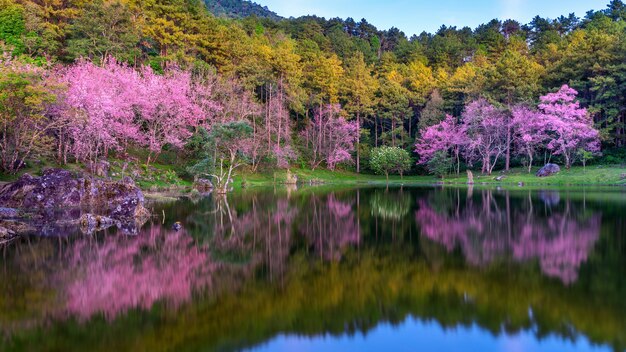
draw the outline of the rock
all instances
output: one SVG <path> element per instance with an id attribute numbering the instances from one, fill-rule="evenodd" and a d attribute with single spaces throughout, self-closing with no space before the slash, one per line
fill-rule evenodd
<path id="1" fill-rule="evenodd" d="M 496 181 L 501 181 L 505 178 L 507 177 L 505 175 L 501 175 L 495 178 Z"/>
<path id="2" fill-rule="evenodd" d="M 625 180 L 626 178 L 626 173 L 622 173 L 620 176 L 620 180 Z"/>
<path id="3" fill-rule="evenodd" d="M 80 227 L 83 232 L 89 234 L 99 231 L 103 230 L 110 227 L 118 224 L 118 222 L 109 217 L 97 215 L 87 213 L 83 214 L 79 220 Z"/>
<path id="4" fill-rule="evenodd" d="M 199 178 L 197 178 L 194 182 L 192 187 L 202 193 L 210 192 L 214 187 L 212 183 L 209 179 Z"/>
<path id="5" fill-rule="evenodd" d="M 56 169 L 47 169 L 40 178 L 25 174 L 15 182 L 3 186 L 0 190 L 0 203 L 7 207 L 29 210 L 38 213 L 44 213 L 49 216 L 57 210 L 81 209 L 91 213 L 103 214 L 116 220 L 133 219 L 136 215 L 145 213 L 143 194 L 130 177 L 118 182 L 104 180 L 83 175 L 76 175 L 66 170 Z"/>
<path id="6" fill-rule="evenodd" d="M 34 228 L 24 223 L 19 221 L 5 220 L 0 220 L 0 239 L 9 239 L 19 235 L 28 233 L 34 231 Z"/>
<path id="7" fill-rule="evenodd" d="M 537 171 L 536 176 L 539 177 L 545 177 L 553 175 L 559 172 L 560 172 L 560 168 L 558 165 L 549 163 L 550 164 L 547 164 L 539 170 Z"/>
<path id="8" fill-rule="evenodd" d="M 16 218 L 19 217 L 19 211 L 16 209 L 10 208 L 6 208 L 0 207 L 0 218 L 8 219 L 12 218 Z"/>
<path id="9" fill-rule="evenodd" d="M 518 182 L 518 186 L 521 187 L 522 187 L 524 186 L 524 182 L 520 182 L 522 181 Z"/>

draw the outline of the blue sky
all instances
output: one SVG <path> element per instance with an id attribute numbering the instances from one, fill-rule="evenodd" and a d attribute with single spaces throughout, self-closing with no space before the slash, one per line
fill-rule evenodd
<path id="1" fill-rule="evenodd" d="M 553 18 L 575 12 L 577 16 L 583 17 L 589 9 L 604 9 L 610 0 L 252 0 L 265 6 L 284 17 L 298 17 L 304 15 L 312 14 L 328 18 L 337 17 L 343 18 L 352 17 L 357 21 L 364 18 L 381 29 L 387 29 L 394 26 L 402 30 L 409 36 L 420 33 L 425 30 L 429 32 L 434 32 L 443 24 L 460 27 L 469 26 L 473 28 L 494 18 L 506 19 L 511 18 L 519 21 L 523 24 L 528 23 L 537 13 L 543 17 Z"/>

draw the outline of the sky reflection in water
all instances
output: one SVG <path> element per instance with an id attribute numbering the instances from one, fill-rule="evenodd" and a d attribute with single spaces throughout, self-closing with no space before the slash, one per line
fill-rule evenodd
<path id="1" fill-rule="evenodd" d="M 538 341 L 532 333 L 524 332 L 509 335 L 504 333 L 498 336 L 492 336 L 476 325 L 445 330 L 435 322 L 424 322 L 409 318 L 399 326 L 395 327 L 386 323 L 381 324 L 365 335 L 361 334 L 337 337 L 327 336 L 311 338 L 289 335 L 282 335 L 263 345 L 249 350 L 257 352 L 309 352 L 324 351 L 328 352 L 359 351 L 380 351 L 391 350 L 399 352 L 430 351 L 490 351 L 513 352 L 556 351 L 562 352 L 575 351 L 583 351 L 610 352 L 611 348 L 604 346 L 594 346 L 584 337 L 575 342 L 567 341 L 555 336 L 550 336 Z"/>

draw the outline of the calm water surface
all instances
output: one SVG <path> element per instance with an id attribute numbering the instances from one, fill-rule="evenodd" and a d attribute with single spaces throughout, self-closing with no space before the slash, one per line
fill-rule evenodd
<path id="1" fill-rule="evenodd" d="M 135 232 L 111 229 L 95 234 L 61 231 L 23 238 L 0 247 L 0 350 L 15 351 L 363 351 L 395 350 L 400 351 L 626 351 L 626 189 L 513 190 L 422 187 L 374 188 L 319 188 L 252 189 L 222 197 L 187 198 L 150 205 L 158 216 Z M 183 223 L 183 230 L 176 232 L 170 229 L 175 220 Z"/>

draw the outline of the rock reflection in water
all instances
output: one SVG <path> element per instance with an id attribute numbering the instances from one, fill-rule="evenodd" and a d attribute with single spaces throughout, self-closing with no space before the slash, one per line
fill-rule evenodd
<path id="1" fill-rule="evenodd" d="M 564 283 L 570 284 L 576 281 L 579 267 L 585 262 L 599 237 L 601 221 L 600 215 L 587 212 L 573 204 L 570 200 L 564 200 L 559 208 L 560 198 L 558 192 L 540 192 L 538 197 L 544 204 L 536 204 L 530 196 L 519 206 L 512 208 L 510 195 L 507 191 L 497 195 L 491 190 L 483 190 L 478 200 L 470 194 L 466 198 L 457 192 L 450 203 L 455 206 L 438 210 L 431 204 L 436 203 L 435 199 L 421 199 L 418 203 L 418 209 L 415 213 L 416 221 L 420 227 L 423 235 L 443 245 L 450 251 L 460 247 L 468 261 L 475 265 L 486 265 L 497 259 L 511 258 L 518 261 L 538 260 L 545 275 L 558 278 Z"/>

